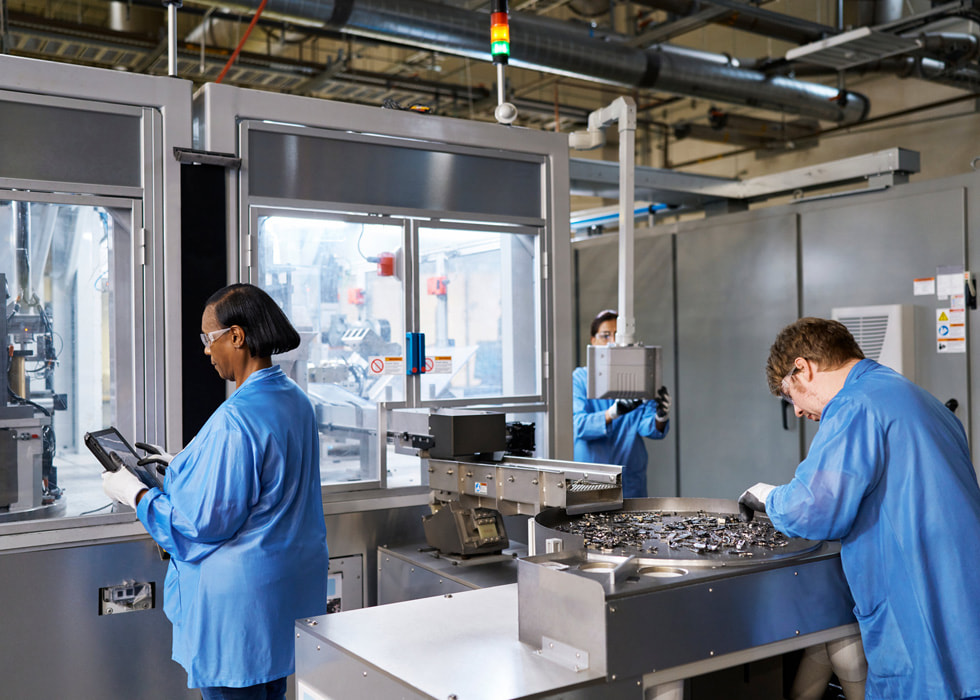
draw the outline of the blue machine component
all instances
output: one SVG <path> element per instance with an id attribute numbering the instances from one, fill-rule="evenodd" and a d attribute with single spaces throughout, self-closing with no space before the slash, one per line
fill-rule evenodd
<path id="1" fill-rule="evenodd" d="M 425 372 L 425 340 L 424 333 L 406 332 L 406 375 L 417 375 Z"/>

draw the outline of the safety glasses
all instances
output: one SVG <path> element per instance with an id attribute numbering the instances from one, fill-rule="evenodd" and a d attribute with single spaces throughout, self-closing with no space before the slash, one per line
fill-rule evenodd
<path id="1" fill-rule="evenodd" d="M 200 336 L 202 343 L 207 350 L 216 340 L 232 329 L 229 327 L 206 333 L 201 333 Z"/>

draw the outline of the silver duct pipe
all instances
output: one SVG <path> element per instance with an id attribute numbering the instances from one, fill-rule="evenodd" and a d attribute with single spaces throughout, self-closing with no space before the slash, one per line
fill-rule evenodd
<path id="1" fill-rule="evenodd" d="M 901 19 L 903 10 L 903 0 L 857 0 L 856 5 L 858 26 L 869 26 L 889 23 Z"/>
<path id="2" fill-rule="evenodd" d="M 890 23 L 901 19 L 903 12 L 903 0 L 876 0 L 874 12 L 874 23 L 877 25 Z"/>
<path id="3" fill-rule="evenodd" d="M 530 15 L 511 15 L 511 65 L 631 88 L 655 89 L 689 96 L 806 115 L 838 123 L 853 123 L 865 118 L 870 105 L 863 95 L 781 77 L 770 78 L 760 72 L 737 68 L 729 59 L 709 61 L 673 52 L 667 47 L 645 50 L 627 46 L 620 42 L 596 40 L 590 27 Z M 269 0 L 265 12 L 304 21 L 316 21 L 347 33 L 402 43 L 434 51 L 483 60 L 489 59 L 489 18 L 488 14 L 415 0 Z M 234 0 L 230 3 L 215 0 L 212 4 L 226 6 L 233 4 L 254 10 L 261 0 Z"/>
<path id="4" fill-rule="evenodd" d="M 980 42 L 975 35 L 963 33 L 921 33 L 916 36 L 925 52 L 932 55 L 938 55 L 945 59 L 956 62 L 975 60 L 980 54 Z"/>
<path id="5" fill-rule="evenodd" d="M 921 56 L 894 56 L 861 65 L 848 70 L 848 74 L 863 75 L 874 73 L 888 73 L 903 79 L 908 78 L 915 78 L 964 90 L 975 91 L 980 90 L 980 68 L 975 64 L 968 63 L 961 65 L 940 60 Z M 805 65 L 791 67 L 796 76 L 822 76 L 837 75 L 835 70 L 825 66 Z"/>
<path id="6" fill-rule="evenodd" d="M 808 83 L 780 76 L 768 76 L 763 73 L 730 66 L 718 66 L 685 59 L 662 46 L 662 50 L 651 50 L 648 54 L 652 66 L 656 66 L 656 74 L 652 85 L 661 90 L 802 115 L 840 123 L 854 123 L 865 119 L 870 106 L 866 96 L 814 83 Z"/>

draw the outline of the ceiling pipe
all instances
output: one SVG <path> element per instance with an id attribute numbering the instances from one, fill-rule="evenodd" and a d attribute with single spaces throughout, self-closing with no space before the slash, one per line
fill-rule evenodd
<path id="1" fill-rule="evenodd" d="M 891 56 L 847 69 L 847 73 L 853 75 L 864 75 L 878 73 L 886 73 L 902 78 L 916 78 L 965 90 L 980 91 L 980 68 L 973 61 L 980 53 L 980 42 L 976 37 L 966 34 L 910 34 L 906 36 L 918 38 L 924 51 L 939 56 L 946 56 L 947 60 L 919 55 Z M 798 64 L 786 64 L 768 68 L 770 74 L 779 71 L 791 72 L 795 76 L 826 76 L 838 74 L 835 69 L 825 66 Z"/>
<path id="2" fill-rule="evenodd" d="M 668 47 L 645 50 L 628 46 L 619 41 L 596 40 L 591 27 L 536 16 L 516 13 L 511 15 L 511 65 L 634 89 L 643 88 L 809 116 L 838 123 L 855 123 L 866 117 L 870 105 L 864 95 L 739 68 L 730 62 L 707 61 L 691 56 L 672 53 Z M 415 0 L 269 0 L 266 11 L 294 21 L 321 23 L 345 33 L 391 41 L 435 51 L 482 60 L 489 60 L 489 16 L 485 13 Z M 222 2 L 209 0 L 208 4 L 256 9 L 260 0 L 236 0 Z"/>

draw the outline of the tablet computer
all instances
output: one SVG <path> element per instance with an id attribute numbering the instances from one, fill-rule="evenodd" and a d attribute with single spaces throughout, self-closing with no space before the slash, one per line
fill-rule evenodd
<path id="1" fill-rule="evenodd" d="M 113 426 L 105 429 L 86 433 L 84 437 L 85 444 L 107 471 L 116 471 L 118 467 L 111 459 L 110 453 L 115 452 L 121 459 L 126 468 L 138 478 L 149 488 L 158 487 L 163 488 L 163 475 L 157 469 L 155 464 L 139 465 L 138 462 L 141 458 L 123 436 Z"/>

